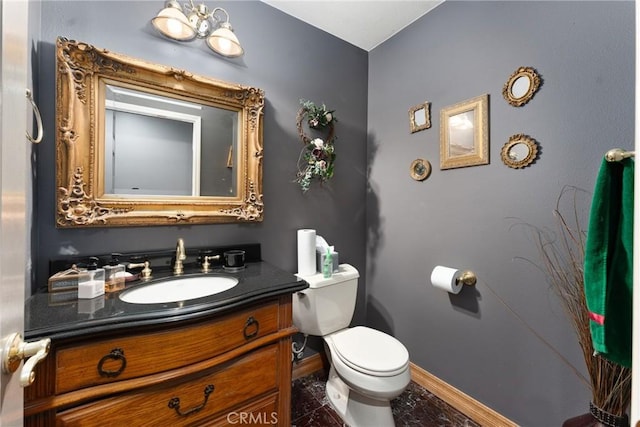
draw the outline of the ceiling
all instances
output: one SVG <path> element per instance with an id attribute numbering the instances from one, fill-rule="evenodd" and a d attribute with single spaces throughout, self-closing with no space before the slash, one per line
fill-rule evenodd
<path id="1" fill-rule="evenodd" d="M 265 3 L 367 51 L 371 50 L 443 2 L 445 0 L 261 0 Z"/>

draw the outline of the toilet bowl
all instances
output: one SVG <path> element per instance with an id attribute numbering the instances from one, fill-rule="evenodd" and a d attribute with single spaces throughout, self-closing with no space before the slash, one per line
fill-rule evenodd
<path id="1" fill-rule="evenodd" d="M 362 326 L 348 327 L 353 315 L 357 291 L 357 281 L 359 274 L 355 268 L 347 264 L 341 264 L 337 273 L 330 278 L 325 278 L 320 274 L 303 277 L 309 284 L 309 288 L 296 294 L 293 303 L 293 323 L 304 334 L 323 337 L 326 351 L 330 365 L 330 371 L 326 386 L 326 393 L 330 403 L 346 424 L 352 427 L 395 426 L 389 401 L 401 394 L 410 382 L 409 355 L 405 346 L 395 338 L 378 330 Z"/>
<path id="2" fill-rule="evenodd" d="M 410 381 L 409 356 L 405 347 L 396 339 L 379 331 L 365 327 L 360 326 L 343 330 L 325 337 L 326 350 L 330 358 L 331 366 L 326 388 L 326 394 L 332 406 L 350 427 L 394 426 L 390 404 L 390 400 L 400 395 L 406 388 Z"/>
<path id="3" fill-rule="evenodd" d="M 405 381 L 409 368 L 409 355 L 405 347 L 396 339 L 382 332 L 366 327 L 360 326 L 339 331 L 324 338 L 331 355 L 331 359 L 339 375 L 352 387 L 373 397 L 386 398 L 394 398 L 402 392 L 409 383 Z"/>

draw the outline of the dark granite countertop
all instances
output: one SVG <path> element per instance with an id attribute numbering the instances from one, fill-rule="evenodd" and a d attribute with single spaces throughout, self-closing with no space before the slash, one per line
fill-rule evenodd
<path id="1" fill-rule="evenodd" d="M 211 296 L 178 302 L 155 304 L 132 304 L 121 301 L 118 295 L 124 291 L 111 293 L 89 300 L 78 300 L 76 291 L 56 293 L 38 293 L 29 298 L 25 304 L 25 339 L 30 340 L 47 337 L 55 339 L 76 337 L 140 326 L 168 324 L 180 321 L 200 318 L 232 310 L 235 308 L 267 298 L 295 292 L 308 287 L 307 283 L 298 279 L 294 274 L 284 271 L 265 262 L 248 262 L 245 269 L 235 273 L 226 271 L 219 267 L 206 274 L 222 274 L 238 278 L 239 282 L 234 288 Z M 154 277 L 148 282 L 139 281 L 128 283 L 125 290 L 171 276 L 171 272 L 154 272 Z M 186 271 L 181 277 L 205 274 Z"/>

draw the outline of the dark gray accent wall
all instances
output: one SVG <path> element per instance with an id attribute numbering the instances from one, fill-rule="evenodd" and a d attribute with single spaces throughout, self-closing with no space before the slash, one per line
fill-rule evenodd
<path id="1" fill-rule="evenodd" d="M 296 229 L 313 227 L 340 251 L 341 260 L 352 264 L 364 274 L 366 229 L 365 220 L 366 172 L 367 56 L 366 52 L 257 1 L 216 1 L 214 6 L 224 7 L 230 13 L 230 21 L 246 52 L 242 59 L 224 59 L 209 51 L 203 40 L 184 45 L 164 39 L 154 32 L 149 21 L 163 7 L 164 1 L 41 1 L 42 28 L 36 61 L 39 72 L 39 100 L 47 136 L 36 149 L 37 161 L 37 250 L 34 256 L 36 275 L 33 289 L 47 285 L 47 259 L 76 251 L 81 254 L 108 253 L 112 251 L 140 251 L 175 247 L 177 237 L 183 237 L 188 247 L 213 246 L 252 242 L 261 243 L 263 259 L 289 272 L 297 271 Z M 54 221 L 55 203 L 55 40 L 59 36 L 86 42 L 97 47 L 227 81 L 262 88 L 267 96 L 264 114 L 264 221 L 256 224 L 240 224 L 123 228 L 56 229 Z M 301 144 L 296 131 L 296 115 L 301 97 L 336 109 L 337 161 L 334 179 L 323 187 L 315 186 L 304 195 L 294 181 Z M 357 318 L 364 322 L 364 280 L 363 276 Z"/>
<path id="2" fill-rule="evenodd" d="M 565 419 L 588 411 L 589 391 L 562 358 L 584 373 L 584 365 L 574 334 L 543 274 L 522 258 L 539 260 L 532 237 L 520 223 L 554 228 L 553 209 L 563 186 L 576 186 L 591 192 L 604 152 L 617 146 L 633 150 L 634 124 L 634 2 L 607 2 L 447 1 L 369 54 L 368 151 L 369 184 L 367 192 L 367 324 L 390 332 L 407 346 L 413 362 L 523 426 L 560 425 Z M 490 96 L 490 165 L 446 170 L 439 169 L 439 114 L 442 108 L 482 94 Z M 545 81 L 536 96 L 525 107 L 512 107 L 501 97 L 502 86 L 519 66 L 533 66 Z M 538 140 L 542 151 L 536 163 L 522 170 L 509 169 L 500 160 L 500 150 L 511 134 L 524 133 Z M 474 270 L 479 277 L 478 285 L 453 296 L 430 286 L 430 273 L 438 265 Z M 410 135 L 407 109 L 426 101 L 431 101 L 432 128 Z M 417 182 L 409 177 L 409 164 L 418 157 L 430 160 L 434 169 L 427 181 Z"/>

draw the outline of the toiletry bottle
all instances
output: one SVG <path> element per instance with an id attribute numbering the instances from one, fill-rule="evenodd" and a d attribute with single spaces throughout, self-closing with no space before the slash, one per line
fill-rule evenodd
<path id="1" fill-rule="evenodd" d="M 81 272 L 78 277 L 78 298 L 85 299 L 90 299 L 105 294 L 105 270 L 97 267 L 98 258 L 91 257 L 86 271 Z"/>
<path id="2" fill-rule="evenodd" d="M 333 268 L 333 263 L 332 256 L 330 248 L 327 248 L 327 251 L 324 258 L 323 263 L 322 270 L 324 279 L 325 278 L 329 278 L 332 276 Z"/>
<path id="3" fill-rule="evenodd" d="M 108 264 L 109 265 L 104 266 L 105 274 L 105 291 L 106 293 L 118 291 L 124 289 L 125 285 L 125 266 L 119 262 L 119 257 L 122 255 L 118 253 L 111 253 L 111 259 Z"/>

